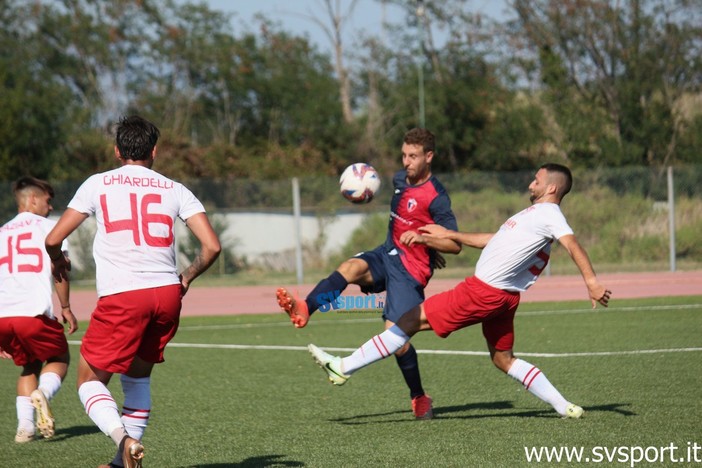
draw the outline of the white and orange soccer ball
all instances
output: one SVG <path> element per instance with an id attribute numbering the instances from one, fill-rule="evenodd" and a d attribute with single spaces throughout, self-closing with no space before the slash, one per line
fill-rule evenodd
<path id="1" fill-rule="evenodd" d="M 364 163 L 355 163 L 348 166 L 342 173 L 339 180 L 341 194 L 348 200 L 353 203 L 358 204 L 369 203 L 381 187 L 381 180 L 379 174 L 371 165 Z"/>

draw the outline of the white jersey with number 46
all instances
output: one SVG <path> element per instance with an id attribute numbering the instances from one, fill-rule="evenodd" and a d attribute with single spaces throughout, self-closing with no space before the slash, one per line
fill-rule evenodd
<path id="1" fill-rule="evenodd" d="M 44 314 L 53 319 L 52 295 L 53 291 L 53 281 L 51 273 L 51 262 L 44 246 L 46 236 L 54 226 L 56 222 L 29 212 L 22 212 L 0 228 L 0 318 L 22 316 L 31 317 Z M 65 251 L 65 241 L 61 249 Z"/>
<path id="2" fill-rule="evenodd" d="M 174 224 L 176 217 L 184 221 L 191 216 L 205 211 L 201 202 L 184 186 L 148 168 L 138 165 L 125 165 L 117 169 L 93 175 L 81 185 L 68 207 L 85 214 L 96 215 L 97 230 L 93 246 L 93 254 L 96 266 L 96 288 L 99 297 L 122 292 L 157 287 L 179 283 L 176 267 Z"/>
<path id="3" fill-rule="evenodd" d="M 535 282 L 548 263 L 550 256 L 552 241 L 573 233 L 558 205 L 553 203 L 537 203 L 521 211 L 507 220 L 484 248 L 476 265 L 475 276 L 485 283 L 502 290 L 523 292 Z"/>

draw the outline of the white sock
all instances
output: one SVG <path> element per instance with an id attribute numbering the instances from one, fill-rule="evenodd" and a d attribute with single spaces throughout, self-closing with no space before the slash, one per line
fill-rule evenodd
<path id="1" fill-rule="evenodd" d="M 35 422 L 34 418 L 35 410 L 30 397 L 24 396 L 16 396 L 16 407 L 18 423 L 17 429 L 24 429 L 29 432 L 34 433 L 35 429 Z"/>
<path id="2" fill-rule="evenodd" d="M 521 382 L 528 391 L 543 401 L 550 404 L 563 417 L 566 413 L 566 408 L 569 403 L 551 383 L 539 369 L 526 361 L 520 359 L 516 359 L 509 370 L 508 375 Z"/>
<path id="3" fill-rule="evenodd" d="M 111 394 L 105 385 L 98 381 L 89 381 L 82 384 L 78 391 L 80 399 L 88 415 L 103 433 L 110 436 L 118 446 L 122 438 L 126 433 L 120 417 L 116 403 Z"/>
<path id="4" fill-rule="evenodd" d="M 122 415 L 121 419 L 130 437 L 137 440 L 141 440 L 149 419 L 151 407 L 150 377 L 140 378 L 133 378 L 122 374 L 121 380 L 124 396 L 124 401 Z"/>
<path id="5" fill-rule="evenodd" d="M 385 358 L 393 354 L 409 341 L 410 337 L 405 334 L 397 325 L 393 326 L 370 339 L 350 355 L 341 360 L 341 370 L 344 374 L 349 375 L 362 368 L 372 363 Z"/>
<path id="6" fill-rule="evenodd" d="M 40 374 L 38 387 L 43 393 L 48 401 L 52 399 L 60 389 L 62 381 L 60 376 L 53 372 L 45 372 Z"/>
<path id="7" fill-rule="evenodd" d="M 121 374 L 120 379 L 124 395 L 124 401 L 121 419 L 129 437 L 138 440 L 142 440 L 144 432 L 149 420 L 151 405 L 150 382 L 150 377 L 140 378 L 134 378 Z M 111 462 L 116 465 L 122 465 L 122 454 L 118 448 L 117 452 Z"/>

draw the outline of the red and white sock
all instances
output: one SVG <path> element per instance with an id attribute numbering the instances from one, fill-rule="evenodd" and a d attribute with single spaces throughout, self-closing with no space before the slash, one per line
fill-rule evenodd
<path id="1" fill-rule="evenodd" d="M 123 437 L 127 435 L 120 417 L 116 403 L 110 392 L 102 382 L 98 381 L 89 381 L 84 383 L 79 387 L 78 391 L 80 399 L 88 415 L 98 427 L 101 431 L 112 438 L 118 446 Z"/>
<path id="2" fill-rule="evenodd" d="M 62 381 L 60 376 L 53 372 L 42 372 L 39 377 L 39 383 L 38 387 L 49 401 L 52 399 L 60 389 Z"/>
<path id="3" fill-rule="evenodd" d="M 344 374 L 349 375 L 362 368 L 372 363 L 385 358 L 393 354 L 409 341 L 410 337 L 405 334 L 397 325 L 394 325 L 378 335 L 374 336 L 349 356 L 341 359 L 341 370 Z"/>
<path id="4" fill-rule="evenodd" d="M 35 421 L 34 417 L 35 409 L 31 401 L 31 397 L 25 396 L 16 396 L 16 408 L 18 423 L 17 430 L 23 429 L 30 433 L 34 433 L 35 429 Z"/>
<path id="5" fill-rule="evenodd" d="M 543 401 L 550 404 L 560 415 L 565 416 L 568 402 L 537 367 L 521 359 L 516 359 L 509 370 L 508 375 L 521 382 L 528 391 Z"/>
<path id="6" fill-rule="evenodd" d="M 120 378 L 124 394 L 124 402 L 121 419 L 130 437 L 141 441 L 144 432 L 149 420 L 151 408 L 150 377 L 138 378 L 133 378 L 122 374 Z"/>

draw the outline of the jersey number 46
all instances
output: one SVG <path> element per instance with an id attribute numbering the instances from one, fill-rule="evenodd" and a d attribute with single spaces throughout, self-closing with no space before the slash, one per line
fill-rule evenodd
<path id="1" fill-rule="evenodd" d="M 147 245 L 154 247 L 166 247 L 171 246 L 174 240 L 173 231 L 173 219 L 168 215 L 148 212 L 150 205 L 159 205 L 161 202 L 161 194 L 147 194 L 143 196 L 139 204 L 136 193 L 129 193 L 130 213 L 130 218 L 115 220 L 110 218 L 107 202 L 107 198 L 105 194 L 100 195 L 100 202 L 103 213 L 104 226 L 107 233 L 122 231 L 131 231 L 135 245 L 141 245 L 141 235 Z M 149 228 L 149 224 L 162 224 L 167 226 L 167 236 L 155 236 L 150 233 Z"/>

